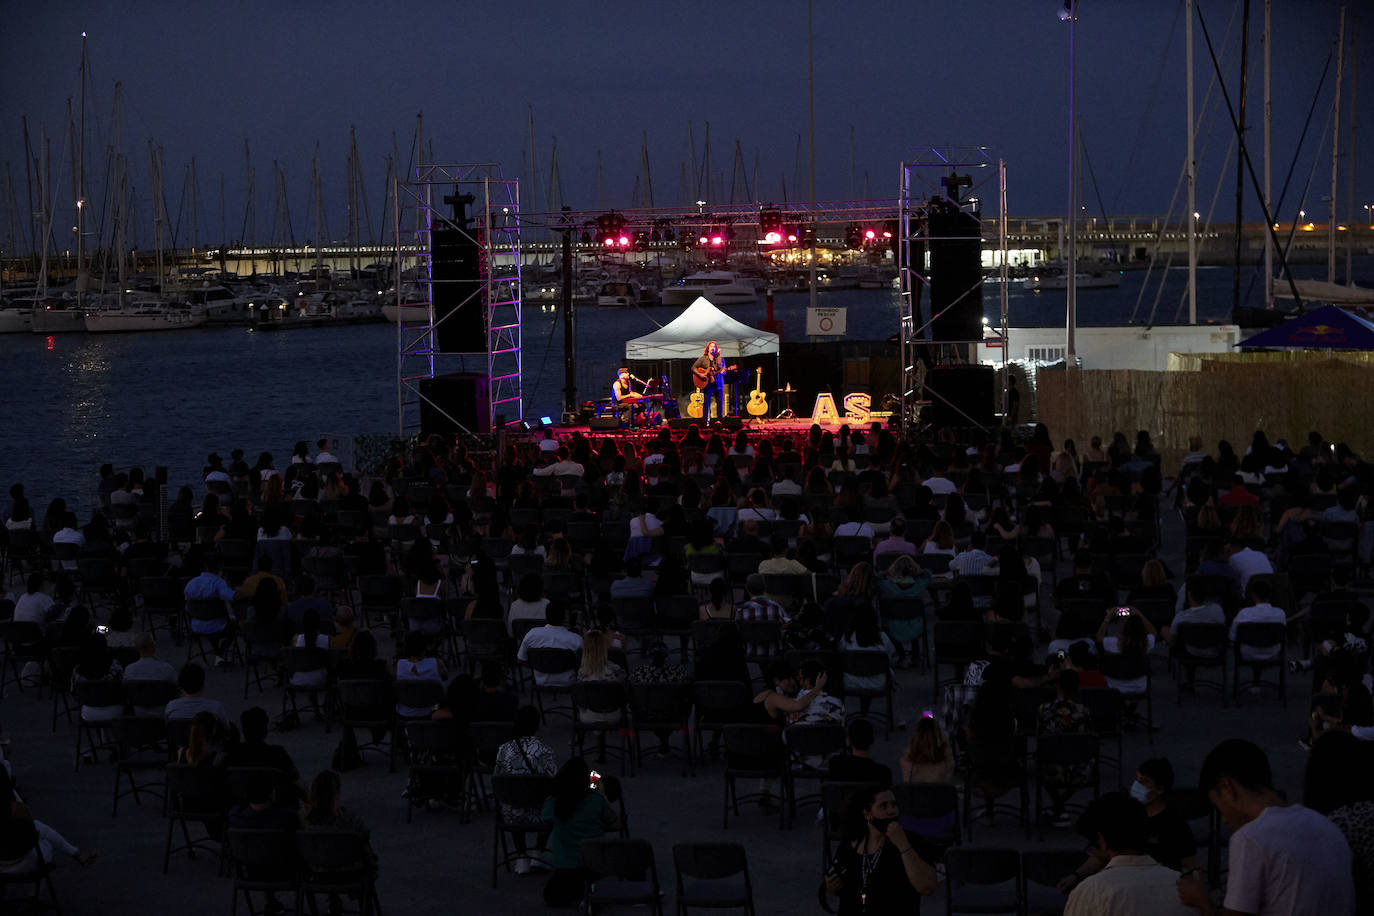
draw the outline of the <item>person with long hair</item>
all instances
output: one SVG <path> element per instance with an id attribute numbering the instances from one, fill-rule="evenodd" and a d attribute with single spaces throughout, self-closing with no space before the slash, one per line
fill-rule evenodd
<path id="1" fill-rule="evenodd" d="M 920 555 L 942 554 L 952 558 L 957 552 L 956 541 L 953 527 L 951 523 L 942 519 L 935 524 L 930 535 L 921 543 L 919 551 Z"/>
<path id="2" fill-rule="evenodd" d="M 901 781 L 905 783 L 934 783 L 949 782 L 953 777 L 955 766 L 952 744 L 934 715 L 923 715 L 913 730 L 905 750 L 898 762 Z"/>
<path id="3" fill-rule="evenodd" d="M 553 870 L 544 890 L 545 903 L 552 908 L 568 908 L 576 905 L 582 898 L 587 872 L 581 850 L 582 841 L 603 838 L 607 832 L 619 829 L 619 817 L 608 801 L 599 780 L 593 782 L 590 768 L 582 757 L 573 757 L 559 769 L 555 776 L 551 795 L 545 800 L 540 819 L 553 825 L 549 841 Z"/>
<path id="4" fill-rule="evenodd" d="M 213 765 L 220 753 L 223 733 L 219 720 L 210 711 L 200 711 L 192 719 L 186 745 L 178 748 L 176 762 L 196 767 L 205 767 Z"/>
<path id="5" fill-rule="evenodd" d="M 310 786 L 307 803 L 302 818 L 302 829 L 306 831 L 317 830 L 342 830 L 360 835 L 366 843 L 369 862 L 375 871 L 376 855 L 370 844 L 370 830 L 362 820 L 341 804 L 342 781 L 339 773 L 333 770 L 324 770 L 315 777 Z M 331 911 L 334 911 L 334 902 L 331 898 Z"/>
<path id="6" fill-rule="evenodd" d="M 877 614 L 871 606 L 856 608 L 850 616 L 848 630 L 839 646 L 840 650 L 857 652 L 868 651 L 875 652 L 880 651 L 886 654 L 890 666 L 896 658 L 897 651 L 890 637 L 879 626 Z M 844 686 L 848 689 L 859 690 L 876 690 L 882 688 L 886 680 L 882 675 L 854 675 L 846 672 L 843 677 Z M 860 715 L 867 715 L 871 698 L 863 695 L 860 699 Z"/>
<path id="7" fill-rule="evenodd" d="M 825 889 L 839 898 L 838 916 L 883 913 L 918 913 L 921 897 L 935 892 L 937 878 L 933 864 L 939 857 L 938 851 L 920 837 L 905 830 L 899 820 L 901 813 L 892 790 L 872 784 L 856 788 L 846 807 L 844 822 L 844 836 L 826 873 Z"/>
<path id="8" fill-rule="evenodd" d="M 862 561 L 853 566 L 833 596 L 828 599 L 824 605 L 825 627 L 827 633 L 837 638 L 844 634 L 853 615 L 863 608 L 872 608 L 876 590 L 875 579 L 872 564 Z"/>
<path id="9" fill-rule="evenodd" d="M 557 769 L 556 755 L 537 735 L 540 724 L 540 713 L 534 706 L 526 705 L 517 709 L 514 718 L 511 738 L 498 748 L 493 766 L 493 776 L 517 775 L 554 776 Z M 543 862 L 523 855 L 527 849 L 527 833 L 514 833 L 512 839 L 518 855 L 512 866 L 517 874 L 524 875 Z M 541 812 L 539 808 L 521 809 L 502 803 L 502 816 L 509 822 L 540 820 Z"/>
<path id="10" fill-rule="evenodd" d="M 1144 695 L 1148 686 L 1149 651 L 1154 648 L 1157 632 L 1152 623 L 1136 608 L 1132 606 L 1124 609 L 1127 613 L 1121 614 L 1121 609 L 1105 615 L 1095 637 L 1100 654 L 1119 656 L 1123 662 L 1122 672 L 1142 671 L 1138 677 L 1107 678 L 1107 686 L 1118 690 L 1127 697 Z M 1121 620 L 1121 629 L 1119 636 L 1107 636 L 1107 631 L 1112 621 Z"/>
<path id="11" fill-rule="evenodd" d="M 8 769 L 0 766 L 0 874 L 22 875 L 34 872 L 40 861 L 51 864 L 56 851 L 70 856 L 82 867 L 88 866 L 96 861 L 96 852 L 84 852 L 69 842 L 58 832 L 46 824 L 33 818 L 28 807 L 18 798 Z"/>

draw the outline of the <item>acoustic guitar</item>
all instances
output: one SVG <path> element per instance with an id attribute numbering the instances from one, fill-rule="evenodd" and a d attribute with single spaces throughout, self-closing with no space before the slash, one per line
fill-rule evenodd
<path id="1" fill-rule="evenodd" d="M 718 373 L 703 367 L 695 367 L 692 369 L 693 375 L 693 383 L 698 390 L 704 389 L 713 383 Z M 733 364 L 724 367 L 724 371 L 731 371 L 737 369 L 737 365 Z"/>
<path id="2" fill-rule="evenodd" d="M 687 413 L 689 417 L 697 419 L 703 418 L 705 406 L 705 398 L 702 390 L 699 388 L 690 395 L 687 409 Z"/>
<path id="3" fill-rule="evenodd" d="M 752 391 L 746 409 L 751 416 L 759 417 L 767 414 L 768 408 L 765 395 L 761 387 L 762 369 L 760 365 L 757 370 L 756 388 Z"/>

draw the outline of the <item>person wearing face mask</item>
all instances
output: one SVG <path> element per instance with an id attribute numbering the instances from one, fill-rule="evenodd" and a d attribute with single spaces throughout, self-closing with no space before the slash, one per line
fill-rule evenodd
<path id="1" fill-rule="evenodd" d="M 932 894 L 937 886 L 934 864 L 939 855 L 938 851 L 920 837 L 903 829 L 898 820 L 900 812 L 892 790 L 873 784 L 857 787 L 846 806 L 845 836 L 827 870 L 824 882 L 825 891 L 839 897 L 838 916 L 863 916 L 867 914 L 915 914 L 919 912 L 921 896 Z"/>
<path id="2" fill-rule="evenodd" d="M 1130 797 L 1144 805 L 1147 817 L 1144 852 L 1160 864 L 1177 871 L 1189 871 L 1198 865 L 1196 841 L 1188 824 L 1167 802 L 1174 785 L 1174 772 L 1170 761 L 1164 757 L 1146 759 L 1139 765 L 1129 791 Z M 1093 851 L 1085 862 L 1059 882 L 1058 888 L 1066 894 L 1089 876 L 1101 870 L 1106 862 Z M 1092 840 L 1087 831 L 1088 825 L 1080 819 L 1079 833 Z"/>

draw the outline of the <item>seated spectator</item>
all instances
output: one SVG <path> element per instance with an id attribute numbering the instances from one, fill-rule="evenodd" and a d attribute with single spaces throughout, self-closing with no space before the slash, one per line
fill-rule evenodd
<path id="1" fill-rule="evenodd" d="M 926 710 L 913 730 L 903 755 L 898 760 L 901 783 L 940 783 L 949 782 L 953 779 L 955 764 L 952 744 L 934 715 Z"/>
<path id="2" fill-rule="evenodd" d="M 506 615 L 508 632 L 514 634 L 514 621 L 518 619 L 537 620 L 545 620 L 549 600 L 544 594 L 543 580 L 540 574 L 532 572 L 522 576 L 519 582 L 516 599 L 512 601 Z"/>
<path id="3" fill-rule="evenodd" d="M 804 707 L 789 714 L 790 724 L 843 724 L 845 720 L 844 706 L 843 701 L 825 692 L 826 672 L 821 662 L 813 658 L 804 660 L 797 671 L 797 683 L 802 696 L 812 695 L 812 699 Z M 820 765 L 818 761 L 812 765 Z"/>
<path id="4" fill-rule="evenodd" d="M 53 863 L 58 852 L 68 855 L 83 867 L 93 864 L 98 856 L 95 852 L 86 852 L 73 845 L 54 829 L 43 822 L 34 819 L 29 809 L 18 797 L 9 770 L 0 766 L 0 874 L 15 876 L 33 873 L 41 860 L 46 863 Z"/>
<path id="5" fill-rule="evenodd" d="M 1352 852 L 1357 913 L 1368 913 L 1374 906 L 1374 823 L 1374 802 L 1367 776 L 1374 762 L 1370 745 L 1342 732 L 1330 732 L 1315 742 L 1308 760 L 1304 781 L 1303 805 L 1326 817 L 1341 830 Z"/>
<path id="6" fill-rule="evenodd" d="M 581 653 L 581 663 L 577 673 L 577 681 L 582 682 L 612 681 L 623 682 L 626 677 L 626 672 L 619 664 L 609 659 L 610 640 L 602 630 L 594 628 L 584 632 Z M 589 710 L 579 710 L 579 719 L 585 723 L 596 723 L 619 722 L 620 712 L 597 712 Z"/>
<path id="7" fill-rule="evenodd" d="M 556 758 L 553 752 L 536 734 L 540 724 L 540 714 L 534 706 L 519 707 L 515 715 L 511 739 L 501 745 L 497 752 L 492 775 L 533 775 L 551 777 L 557 772 Z M 518 809 L 502 803 L 502 815 L 508 821 L 539 821 L 541 813 L 540 809 Z M 514 861 L 513 868 L 517 874 L 528 874 L 533 867 L 547 867 L 537 858 L 520 856 Z M 524 853 L 528 848 L 528 834 L 516 833 L 512 837 L 517 853 Z"/>
<path id="8" fill-rule="evenodd" d="M 1217 504 L 1222 507 L 1231 507 L 1250 506 L 1258 508 L 1260 500 L 1258 496 L 1248 490 L 1241 474 L 1237 473 L 1232 477 L 1232 488 L 1217 498 Z"/>
<path id="9" fill-rule="evenodd" d="M 352 642 L 347 656 L 336 664 L 336 674 L 339 680 L 375 680 L 388 678 L 390 674 L 386 662 L 378 657 L 376 640 L 370 630 L 359 630 Z"/>
<path id="10" fill-rule="evenodd" d="M 333 614 L 334 634 L 329 637 L 329 649 L 348 649 L 359 632 L 355 624 L 355 617 L 352 608 L 345 606 L 341 606 Z"/>
<path id="11" fill-rule="evenodd" d="M 413 632 L 405 634 L 403 657 L 396 660 L 394 675 L 396 682 L 411 681 L 431 681 L 439 684 L 443 683 L 446 673 L 443 663 L 433 652 L 428 637 L 421 633 Z M 408 706 L 396 703 L 396 711 L 398 715 L 408 718 L 428 718 L 432 712 L 432 708 L 421 708 Z"/>
<path id="12" fill-rule="evenodd" d="M 652 596 L 654 592 L 654 581 L 644 577 L 642 560 L 637 556 L 626 559 L 624 563 L 625 576 L 610 583 L 610 594 L 612 598 L 646 598 Z"/>
<path id="13" fill-rule="evenodd" d="M 1283 610 L 1274 606 L 1270 602 L 1272 595 L 1272 587 L 1267 580 L 1258 580 L 1249 583 L 1247 594 L 1251 601 L 1251 605 L 1240 610 L 1232 622 L 1228 637 L 1235 642 L 1238 625 L 1245 623 L 1272 623 L 1287 624 L 1287 615 Z M 1269 661 L 1278 657 L 1282 646 L 1276 645 L 1272 647 L 1249 646 L 1241 648 L 1241 658 L 1246 661 Z"/>
<path id="14" fill-rule="evenodd" d="M 1247 589 L 1252 576 L 1259 574 L 1269 574 L 1274 572 L 1271 562 L 1265 554 L 1237 541 L 1231 541 L 1228 546 L 1229 556 L 1227 563 L 1235 572 L 1239 580 L 1239 588 L 1243 592 Z M 1199 575 L 1204 574 L 1199 566 Z"/>
<path id="15" fill-rule="evenodd" d="M 853 617 L 861 609 L 873 607 L 876 591 L 875 578 L 872 565 L 866 561 L 861 561 L 852 567 L 834 595 L 824 603 L 825 627 L 828 634 L 838 639 L 846 632 Z"/>
<path id="16" fill-rule="evenodd" d="M 211 712 L 202 710 L 192 717 L 186 745 L 178 747 L 176 762 L 195 767 L 209 767 L 223 763 L 223 747 L 225 743 L 225 732 L 220 722 Z"/>
<path id="17" fill-rule="evenodd" d="M 871 606 L 855 608 L 850 617 L 848 630 L 838 647 L 840 651 L 880 651 L 886 655 L 890 665 L 896 656 L 896 649 L 888 635 L 879 628 L 877 615 Z M 846 690 L 881 690 L 886 679 L 881 675 L 853 675 L 846 672 L 843 679 Z M 860 697 L 860 715 L 867 715 L 871 697 Z"/>
<path id="18" fill-rule="evenodd" d="M 888 536 L 877 544 L 874 549 L 874 558 L 886 554 L 896 554 L 916 557 L 918 551 L 916 546 L 905 538 L 906 521 L 898 515 L 890 521 L 889 526 Z"/>
<path id="19" fill-rule="evenodd" d="M 959 576 L 982 575 L 995 558 L 984 551 L 987 543 L 985 531 L 976 530 L 971 534 L 969 546 L 962 552 L 957 554 L 950 562 L 949 567 L 951 572 Z"/>
<path id="20" fill-rule="evenodd" d="M 376 855 L 370 845 L 370 830 L 361 819 L 341 805 L 341 779 L 339 774 L 332 770 L 325 770 L 318 774 L 311 784 L 306 808 L 302 818 L 301 829 L 306 831 L 321 830 L 340 830 L 355 833 L 362 837 L 366 844 L 369 861 L 375 871 Z"/>
<path id="21" fill-rule="evenodd" d="M 1038 711 L 1038 734 L 1047 735 L 1080 734 L 1089 731 L 1090 719 L 1088 710 L 1079 700 L 1080 683 L 1077 673 L 1070 668 L 1060 672 L 1057 681 L 1056 699 L 1041 705 Z M 1051 798 L 1051 815 L 1054 825 L 1060 827 L 1068 826 L 1071 822 L 1065 812 L 1065 805 L 1077 787 L 1084 783 L 1088 775 L 1086 766 L 1053 764 L 1048 767 L 1042 777 L 1044 787 Z"/>
<path id="22" fill-rule="evenodd" d="M 235 593 L 237 597 L 252 599 L 263 582 L 270 581 L 274 583 L 282 608 L 287 606 L 288 589 L 284 580 L 273 572 L 273 564 L 270 554 L 262 553 L 257 556 L 257 571 L 246 578 Z M 211 566 L 212 557 L 206 557 L 206 572 L 217 572 L 219 568 Z M 186 597 L 214 597 L 217 595 L 201 595 L 193 596 L 188 593 Z"/>
<path id="23" fill-rule="evenodd" d="M 571 908 L 582 899 L 585 882 L 590 876 L 585 867 L 581 847 L 582 841 L 601 838 L 608 832 L 619 828 L 619 818 L 606 799 L 602 785 L 591 788 L 590 768 L 582 758 L 574 757 L 562 766 L 554 777 L 552 795 L 545 801 L 541 814 L 542 821 L 551 824 L 550 847 L 553 871 L 544 890 L 544 900 L 551 908 Z"/>
<path id="24" fill-rule="evenodd" d="M 1140 600 L 1167 600 L 1172 604 L 1177 596 L 1175 589 L 1169 584 L 1165 567 L 1160 560 L 1153 558 L 1142 565 L 1139 583 L 1132 586 L 1128 595 L 1128 603 Z"/>
<path id="25" fill-rule="evenodd" d="M 846 731 L 848 742 L 847 752 L 837 754 L 831 757 L 826 766 L 827 779 L 837 781 L 871 783 L 889 787 L 893 782 L 890 768 L 873 759 L 870 753 L 875 737 L 872 724 L 867 719 L 857 718 L 849 723 Z"/>
<path id="26" fill-rule="evenodd" d="M 1148 820 L 1145 808 L 1140 802 L 1121 792 L 1111 792 L 1092 802 L 1080 822 L 1081 832 L 1093 838 L 1092 857 L 1100 866 L 1097 872 L 1074 883 L 1064 910 L 1065 916 L 1096 916 L 1101 913 L 1128 916 L 1188 916 L 1190 911 L 1179 899 L 1177 872 L 1154 859 L 1147 851 Z"/>
<path id="27" fill-rule="evenodd" d="M 219 701 L 203 696 L 205 681 L 205 669 L 196 663 L 188 662 L 182 666 L 178 675 L 177 682 L 183 693 L 182 697 L 169 701 L 166 705 L 164 713 L 166 719 L 190 719 L 202 711 L 211 713 L 223 727 L 227 727 L 229 723 L 228 715 L 224 707 Z"/>
<path id="28" fill-rule="evenodd" d="M 1221 741 L 1205 758 L 1198 783 L 1233 832 L 1229 845 L 1228 881 L 1222 909 L 1213 904 L 1205 879 L 1189 875 L 1178 880 L 1178 899 L 1205 916 L 1216 916 L 1222 912 L 1314 916 L 1356 912 L 1351 850 L 1340 830 L 1319 813 L 1301 805 L 1287 803 L 1273 785 L 1272 772 L 1265 752 L 1250 741 L 1234 738 Z"/>
<path id="29" fill-rule="evenodd" d="M 758 573 L 768 575 L 804 575 L 809 574 L 809 569 L 790 555 L 788 541 L 783 537 L 773 537 L 771 544 L 771 556 L 761 561 L 757 569 Z"/>
<path id="30" fill-rule="evenodd" d="M 220 566 L 218 556 L 209 554 L 202 559 L 200 573 L 186 583 L 183 596 L 188 599 L 218 599 L 224 602 L 226 610 L 225 618 L 191 620 L 191 631 L 197 634 L 208 637 L 216 654 L 212 662 L 217 666 L 224 664 L 221 657 L 232 643 L 236 632 L 236 619 L 233 607 L 235 592 L 219 574 Z M 281 582 L 278 593 L 284 606 L 285 584 Z M 253 595 L 252 591 L 243 593 L 249 598 Z"/>
<path id="31" fill-rule="evenodd" d="M 1162 629 L 1162 637 L 1172 646 L 1177 637 L 1177 629 L 1181 626 L 1189 624 L 1225 624 L 1224 612 L 1220 605 L 1208 598 L 1205 583 L 1199 576 L 1193 576 L 1188 579 L 1185 585 L 1187 607 L 1177 612 L 1170 624 Z"/>
<path id="32" fill-rule="evenodd" d="M 80 683 L 102 681 L 119 682 L 123 669 L 119 662 L 115 660 L 107 645 L 105 635 L 94 633 L 87 636 L 81 645 L 76 664 L 72 670 L 71 685 L 73 691 Z M 81 718 L 86 721 L 108 721 L 124 715 L 124 707 L 122 701 L 116 705 L 100 707 L 91 707 L 83 704 L 81 708 Z"/>
<path id="33" fill-rule="evenodd" d="M 953 528 L 950 523 L 942 519 L 936 522 L 929 535 L 922 543 L 916 553 L 920 555 L 944 555 L 953 558 L 958 552 Z"/>
<path id="34" fill-rule="evenodd" d="M 17 622 L 33 622 L 45 629 L 58 618 L 58 609 L 53 598 L 44 592 L 45 576 L 42 571 L 34 571 L 27 576 L 25 592 L 15 601 L 12 619 Z"/>
<path id="35" fill-rule="evenodd" d="M 512 721 L 519 706 L 519 699 L 507 683 L 504 670 L 498 662 L 487 660 L 481 664 L 478 685 L 478 692 L 471 715 L 472 721 Z"/>
<path id="36" fill-rule="evenodd" d="M 771 545 L 758 536 L 758 521 L 751 519 L 745 520 L 741 518 L 738 528 L 738 535 L 727 544 L 728 552 L 733 553 L 757 555 L 763 557 L 769 556 L 771 549 Z"/>
<path id="37" fill-rule="evenodd" d="M 1105 654 L 1119 656 L 1132 663 L 1127 666 L 1130 670 L 1147 671 L 1149 663 L 1148 654 L 1154 647 L 1157 634 L 1153 625 L 1136 607 L 1119 608 L 1104 616 L 1095 638 L 1100 651 Z M 1149 686 L 1146 672 L 1137 677 L 1126 679 L 1107 677 L 1107 686 L 1130 695 L 1144 694 Z M 1107 630 L 1114 621 L 1120 622 L 1121 628 L 1119 636 L 1107 636 Z"/>
<path id="38" fill-rule="evenodd" d="M 566 614 L 564 607 L 559 603 L 553 603 L 547 608 L 545 625 L 531 629 L 525 636 L 517 650 L 517 659 L 522 662 L 528 662 L 528 650 L 539 648 L 557 648 L 580 652 L 582 645 L 582 637 L 570 631 L 565 624 Z M 576 680 L 576 670 L 553 674 L 536 671 L 534 677 L 536 685 L 543 686 L 569 685 Z"/>
<path id="39" fill-rule="evenodd" d="M 699 606 L 699 620 L 727 620 L 734 619 L 735 611 L 730 588 L 725 579 L 718 576 L 710 582 L 708 589 L 708 600 Z"/>
<path id="40" fill-rule="evenodd" d="M 285 623 L 288 628 L 287 635 L 302 633 L 306 613 L 313 610 L 317 616 L 317 622 L 321 624 L 332 619 L 334 612 L 333 604 L 326 599 L 316 596 L 316 584 L 312 576 L 302 574 L 296 578 L 296 587 L 298 598 L 287 605 L 285 609 Z M 333 627 L 327 626 L 321 632 L 332 632 Z"/>
<path id="41" fill-rule="evenodd" d="M 254 706 L 244 710 L 240 717 L 241 741 L 226 750 L 224 760 L 225 766 L 270 768 L 285 774 L 293 785 L 299 781 L 300 774 L 289 752 L 281 745 L 269 744 L 267 740 L 270 723 L 269 714 L 261 706 Z M 299 798 L 295 796 L 276 800 L 278 805 L 294 808 Z"/>
<path id="42" fill-rule="evenodd" d="M 156 658 L 157 642 L 153 633 L 143 632 L 138 634 L 135 646 L 139 653 L 139 658 L 124 669 L 122 679 L 125 683 L 132 681 L 159 681 L 171 684 L 177 683 L 177 670 L 169 664 Z"/>
<path id="43" fill-rule="evenodd" d="M 863 511 L 861 506 L 855 505 L 848 508 L 848 520 L 836 526 L 834 533 L 834 537 L 854 537 L 865 538 L 871 541 L 877 536 L 873 526 L 863 520 Z"/>
<path id="44" fill-rule="evenodd" d="M 326 652 L 329 648 L 329 637 L 320 631 L 320 625 L 315 609 L 306 610 L 303 622 L 303 630 L 293 638 L 291 645 L 296 648 L 314 648 Z M 322 687 L 326 685 L 329 672 L 327 666 L 313 670 L 293 672 L 290 677 L 290 685 L 297 687 Z"/>

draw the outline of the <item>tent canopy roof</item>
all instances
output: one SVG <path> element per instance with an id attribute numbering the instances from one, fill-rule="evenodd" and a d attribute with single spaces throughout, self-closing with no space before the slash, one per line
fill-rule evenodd
<path id="1" fill-rule="evenodd" d="M 751 327 L 727 315 L 704 297 L 699 297 L 670 323 L 644 336 L 626 342 L 626 360 L 694 358 L 700 356 L 706 344 L 713 340 L 718 343 L 723 357 L 729 359 L 777 353 L 779 349 L 778 335 Z"/>
<path id="2" fill-rule="evenodd" d="M 1321 306 L 1238 343 L 1241 348 L 1374 350 L 1374 323 L 1336 306 Z"/>

